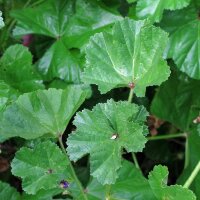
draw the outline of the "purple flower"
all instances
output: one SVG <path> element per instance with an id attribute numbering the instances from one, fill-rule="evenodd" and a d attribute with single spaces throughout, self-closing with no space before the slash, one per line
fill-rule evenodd
<path id="1" fill-rule="evenodd" d="M 68 182 L 64 180 L 63 180 L 61 181 L 60 182 L 60 187 L 64 189 L 65 189 L 69 187 L 69 182 Z"/>

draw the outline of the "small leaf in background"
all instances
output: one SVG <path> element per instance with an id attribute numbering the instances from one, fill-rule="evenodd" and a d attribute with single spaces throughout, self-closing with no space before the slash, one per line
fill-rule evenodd
<path id="1" fill-rule="evenodd" d="M 98 104 L 94 107 L 92 111 L 86 109 L 76 115 L 74 122 L 74 124 L 78 129 L 70 135 L 67 142 L 68 146 L 67 150 L 69 154 L 71 160 L 75 161 L 90 152 L 91 175 L 97 178 L 97 180 L 103 184 L 112 184 L 116 181 L 117 177 L 117 171 L 121 166 L 121 153 L 124 147 L 128 152 L 141 152 L 143 149 L 147 140 L 144 135 L 146 135 L 144 127 L 144 115 L 147 116 L 147 110 L 143 116 L 138 118 L 138 114 L 141 110 L 141 107 L 127 102 L 115 102 L 112 100 L 110 100 L 106 103 L 102 104 Z"/>
<path id="2" fill-rule="evenodd" d="M 155 96 L 152 103 L 151 108 L 151 112 L 155 115 L 161 119 L 168 121 L 172 123 L 183 131 L 187 131 L 193 123 L 193 120 L 199 115 L 200 107 L 200 81 L 196 80 L 190 78 L 184 74 L 179 72 L 173 72 L 169 80 L 162 84 Z"/>
<path id="3" fill-rule="evenodd" d="M 184 188 L 180 185 L 175 185 L 167 186 L 168 169 L 164 166 L 158 165 L 159 166 L 155 166 L 152 172 L 151 171 L 148 177 L 149 179 L 149 183 L 152 190 L 157 199 L 158 200 L 164 199 L 173 200 L 181 200 L 185 199 L 190 200 L 196 200 L 196 198 L 194 194 L 191 190 Z"/>
<path id="4" fill-rule="evenodd" d="M 22 199 L 20 197 L 20 195 L 14 187 L 12 187 L 8 184 L 0 181 L 0 198 L 3 200 L 18 200 Z"/>
<path id="5" fill-rule="evenodd" d="M 76 111 L 84 101 L 87 94 L 82 90 L 78 87 L 69 86 L 64 90 L 59 89 L 39 90 L 34 92 L 21 95 L 16 101 L 5 109 L 0 120 L 0 132 L 3 136 L 8 137 L 14 137 L 18 136 L 27 139 L 32 139 L 46 135 L 46 136 L 51 137 L 57 137 L 63 133 L 71 118 Z"/>
<path id="6" fill-rule="evenodd" d="M 148 17 L 153 22 L 159 22 L 161 19 L 163 15 L 163 13 L 165 9 L 172 10 L 180 9 L 185 7 L 188 6 L 191 0 L 138 0 L 136 8 L 137 17 L 140 19 L 144 19 Z"/>
<path id="7" fill-rule="evenodd" d="M 50 49 L 48 49 L 44 55 L 40 60 L 37 67 L 40 74 L 42 74 L 44 79 L 48 81 L 58 78 L 68 83 L 80 83 L 80 73 L 81 69 L 79 65 L 78 61 L 75 56 L 71 53 L 65 45 L 62 39 L 60 39 L 53 44 Z"/>
<path id="8" fill-rule="evenodd" d="M 22 178 L 22 184 L 23 190 L 29 194 L 35 194 L 42 189 L 48 190 L 49 189 L 60 188 L 60 182 L 64 180 L 69 181 L 71 178 L 67 168 L 68 164 L 67 160 L 65 156 L 62 152 L 57 145 L 49 141 L 38 144 L 32 149 L 26 147 L 22 147 L 16 154 L 11 164 L 12 168 L 12 174 L 21 178 Z"/>
<path id="9" fill-rule="evenodd" d="M 28 92 L 39 89 L 43 89 L 45 87 L 44 86 L 41 79 L 37 73 L 35 71 L 32 65 L 32 56 L 31 54 L 26 47 L 25 47 L 21 45 L 18 44 L 11 46 L 7 49 L 3 55 L 0 60 L 0 80 L 4 80 L 3 81 L 22 93 L 24 92 Z"/>
<path id="10" fill-rule="evenodd" d="M 110 190 L 109 195 L 110 199 L 122 200 L 139 199 L 143 200 L 146 199 L 151 200 L 155 200 L 155 197 L 152 192 L 147 180 L 141 173 L 138 169 L 133 166 L 133 164 L 127 161 L 123 160 L 122 163 L 122 167 L 118 172 L 118 174 L 119 178 L 117 179 L 115 184 L 109 186 Z M 86 189 L 88 198 L 91 199 L 100 200 L 105 199 L 106 193 L 106 186 L 101 185 L 96 179 L 92 179 L 92 180 L 89 184 Z"/>
<path id="11" fill-rule="evenodd" d="M 172 58 L 180 71 L 184 72 L 192 78 L 196 79 L 200 79 L 200 56 L 199 52 L 200 46 L 200 33 L 199 29 L 200 25 L 199 14 L 199 10 L 192 6 L 187 8 L 179 11 L 171 12 L 166 14 L 161 25 L 165 30 L 170 32 L 170 37 L 168 45 L 166 51 L 166 58 Z"/>
<path id="12" fill-rule="evenodd" d="M 4 27 L 5 24 L 4 23 L 2 16 L 2 12 L 0 10 L 0 29 Z"/>
<path id="13" fill-rule="evenodd" d="M 96 34 L 92 37 L 90 39 L 89 43 L 86 48 L 86 67 L 83 74 L 83 80 L 85 83 L 98 85 L 100 92 L 105 93 L 114 88 L 121 87 L 128 87 L 129 84 L 135 84 L 134 92 L 139 97 L 144 97 L 147 86 L 159 85 L 169 77 L 170 70 L 162 56 L 167 43 L 167 34 L 159 28 L 151 25 L 147 22 L 143 21 L 135 21 L 127 18 L 114 24 L 112 35 L 105 32 Z"/>
<path id="14" fill-rule="evenodd" d="M 40 34 L 56 38 L 65 37 L 66 43 L 68 47 L 79 47 L 83 45 L 88 39 L 92 35 L 100 30 L 105 28 L 112 23 L 117 20 L 123 18 L 110 12 L 98 6 L 95 2 L 83 0 L 78 0 L 74 3 L 73 1 L 69 1 L 61 0 L 57 1 L 49 0 L 44 3 L 34 8 L 28 8 L 12 12 L 12 16 L 17 19 L 18 23 L 16 28 L 14 31 L 14 36 L 20 36 L 32 33 L 33 34 Z"/>

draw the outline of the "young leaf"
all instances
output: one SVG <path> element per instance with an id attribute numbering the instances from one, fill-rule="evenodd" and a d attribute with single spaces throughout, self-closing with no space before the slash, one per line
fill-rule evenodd
<path id="1" fill-rule="evenodd" d="M 4 23 L 2 16 L 2 12 L 0 10 L 0 30 L 3 26 L 4 27 L 5 24 Z"/>
<path id="2" fill-rule="evenodd" d="M 119 177 L 116 182 L 115 184 L 108 186 L 110 187 L 109 194 L 110 199 L 122 200 L 139 199 L 144 200 L 142 199 L 155 200 L 155 196 L 152 192 L 147 180 L 144 177 L 138 169 L 133 166 L 130 162 L 123 160 L 122 164 L 122 168 L 118 171 L 118 175 Z M 92 180 L 89 184 L 86 189 L 87 193 L 89 199 L 95 199 L 99 200 L 106 199 L 106 186 L 101 185 L 96 179 L 92 179 Z"/>
<path id="3" fill-rule="evenodd" d="M 70 175 L 67 168 L 68 164 L 64 154 L 61 151 L 57 145 L 49 141 L 46 142 L 40 143 L 32 149 L 25 147 L 21 148 L 16 154 L 11 164 L 12 168 L 12 174 L 22 178 L 22 186 L 24 191 L 29 194 L 36 194 L 39 190 L 43 189 L 47 190 L 60 187 L 60 182 L 64 180 L 70 180 Z"/>
<path id="4" fill-rule="evenodd" d="M 110 100 L 106 103 L 102 104 L 98 104 L 94 107 L 92 111 L 86 109 L 76 115 L 74 122 L 74 125 L 78 128 L 75 132 L 70 135 L 67 142 L 68 146 L 67 150 L 69 154 L 71 160 L 75 161 L 83 156 L 88 153 L 90 153 L 91 175 L 97 178 L 97 180 L 103 184 L 111 184 L 115 182 L 117 177 L 117 171 L 121 166 L 121 152 L 124 147 L 128 152 L 141 152 L 144 147 L 147 140 L 144 135 L 144 118 L 137 118 L 138 114 L 140 111 L 140 107 L 134 104 L 131 104 L 127 102 L 115 102 L 112 100 Z M 147 115 L 147 112 L 144 114 Z"/>
<path id="5" fill-rule="evenodd" d="M 121 17 L 113 14 L 107 11 L 100 7 L 95 3 L 91 1 L 84 0 L 70 1 L 60 0 L 58 1 L 50 0 L 34 8 L 28 8 L 12 12 L 12 16 L 16 18 L 18 22 L 16 29 L 14 31 L 14 36 L 19 36 L 32 33 L 35 34 L 40 34 L 56 38 L 65 36 L 67 47 L 80 47 L 90 36 L 121 18 Z"/>
<path id="6" fill-rule="evenodd" d="M 12 105 L 8 106 L 2 115 L 0 122 L 0 132 L 3 136 L 12 137 L 18 136 L 27 139 L 33 139 L 45 135 L 52 137 L 57 137 L 64 132 L 65 129 L 71 118 L 76 111 L 83 102 L 87 94 L 79 88 L 71 86 L 64 90 L 59 89 L 39 90 L 34 92 L 21 95 Z"/>
<path id="7" fill-rule="evenodd" d="M 41 58 L 37 67 L 38 67 L 38 71 L 43 75 L 44 79 L 49 81 L 53 79 L 58 78 L 63 80 L 69 83 L 80 83 L 80 67 L 78 62 L 71 52 L 68 49 L 65 45 L 62 39 L 60 39 L 53 44 L 51 48 L 47 50 L 43 57 Z"/>
<path id="8" fill-rule="evenodd" d="M 136 7 L 137 17 L 140 19 L 150 18 L 152 22 L 158 22 L 161 20 L 163 13 L 165 9 L 173 10 L 180 9 L 189 5 L 190 1 L 191 0 L 139 0 Z"/>
<path id="9" fill-rule="evenodd" d="M 165 23 L 167 21 L 163 27 L 164 28 L 168 31 L 170 32 L 170 37 L 168 45 L 166 51 L 166 57 L 171 58 L 174 60 L 178 68 L 183 72 L 184 72 L 190 76 L 191 78 L 200 79 L 200 55 L 198 52 L 200 48 L 200 33 L 199 28 L 200 30 L 199 10 L 198 10 L 192 6 L 189 7 L 183 10 L 177 11 L 173 13 L 169 13 L 169 14 L 165 16 L 164 21 Z"/>
<path id="10" fill-rule="evenodd" d="M 167 186 L 167 181 L 166 179 L 168 175 L 168 172 L 167 167 L 166 167 L 159 165 L 157 166 L 155 166 L 152 172 L 151 171 L 148 177 L 149 179 L 149 183 L 152 190 L 157 199 L 158 200 L 164 199 L 173 200 L 181 200 L 185 199 L 190 200 L 196 200 L 196 198 L 193 192 L 192 191 L 182 187 L 183 186 L 177 185 Z"/>
<path id="11" fill-rule="evenodd" d="M 135 87 L 134 90 L 137 96 L 141 97 L 145 95 L 146 86 L 159 85 L 168 78 L 170 71 L 165 61 L 163 60 L 162 55 L 167 43 L 167 34 L 159 28 L 149 24 L 144 21 L 135 21 L 127 18 L 116 23 L 113 28 L 112 34 L 106 33 L 105 32 L 96 34 L 95 36 L 91 37 L 89 43 L 86 48 L 86 55 L 87 65 L 83 74 L 83 79 L 86 83 L 98 85 L 101 93 L 105 93 L 114 88 L 121 87 L 127 87 L 130 83 L 134 83 Z"/>
<path id="12" fill-rule="evenodd" d="M 199 115 L 200 105 L 200 81 L 192 79 L 182 73 L 173 72 L 169 80 L 162 84 L 154 98 L 151 107 L 151 112 L 155 115 L 161 119 L 171 122 L 179 128 L 184 131 L 188 131 L 190 127 L 193 123 L 193 120 Z"/>
<path id="13" fill-rule="evenodd" d="M 16 190 L 16 189 L 12 187 L 8 184 L 6 183 L 0 182 L 0 196 L 2 200 L 20 200 L 20 195 Z"/>
<path id="14" fill-rule="evenodd" d="M 5 52 L 0 61 L 0 80 L 2 80 L 17 90 L 18 90 L 23 93 L 24 92 L 28 92 L 39 89 L 43 89 L 44 87 L 41 80 L 34 70 L 34 69 L 32 65 L 32 56 L 31 54 L 26 47 L 17 44 L 17 45 L 10 46 Z"/>

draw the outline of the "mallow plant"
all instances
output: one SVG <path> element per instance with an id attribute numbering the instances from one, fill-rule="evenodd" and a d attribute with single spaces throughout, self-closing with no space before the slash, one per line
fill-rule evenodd
<path id="1" fill-rule="evenodd" d="M 112 1 L 82 0 L 12 1 L 2 1 L 0 5 L 3 15 L 0 19 L 1 34 L 0 83 L 0 139 L 1 143 L 0 172 L 0 199 L 9 200 L 42 200 L 59 199 L 92 200 L 193 200 L 200 198 L 200 137 L 200 89 L 200 41 L 200 26 L 199 15 L 200 3 L 196 0 L 142 0 Z"/>

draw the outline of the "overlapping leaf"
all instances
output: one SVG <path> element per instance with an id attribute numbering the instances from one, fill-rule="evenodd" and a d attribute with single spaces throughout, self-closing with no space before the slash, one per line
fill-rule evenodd
<path id="1" fill-rule="evenodd" d="M 91 175 L 97 178 L 100 183 L 105 184 L 110 184 L 115 182 L 117 177 L 117 171 L 121 166 L 121 152 L 124 147 L 128 152 L 140 152 L 144 147 L 147 140 L 144 135 L 146 135 L 144 121 L 148 113 L 143 109 L 145 108 L 126 102 L 114 102 L 113 100 L 109 100 L 106 104 L 98 104 L 94 107 L 92 111 L 84 110 L 76 115 L 74 122 L 74 125 L 78 128 L 75 132 L 70 135 L 67 142 L 68 146 L 67 150 L 69 154 L 71 160 L 75 161 L 83 156 L 88 153 L 90 153 Z"/>
<path id="2" fill-rule="evenodd" d="M 114 185 L 110 185 L 110 190 L 109 195 L 110 199 L 117 199 L 115 200 L 121 199 L 125 200 L 136 199 L 142 199 L 140 200 L 146 199 L 151 200 L 155 200 L 155 197 L 152 192 L 147 180 L 144 177 L 138 169 L 134 168 L 134 166 L 130 163 L 126 161 L 122 161 L 122 167 L 118 172 L 119 177 Z M 93 179 L 89 184 L 86 189 L 88 198 L 92 200 L 95 199 L 95 200 L 99 200 L 106 199 L 106 187 L 101 185 L 96 179 Z"/>
<path id="3" fill-rule="evenodd" d="M 96 34 L 95 36 L 91 37 L 89 43 L 86 48 L 86 54 L 87 66 L 85 69 L 83 76 L 83 81 L 86 83 L 98 85 L 101 93 L 105 93 L 114 88 L 119 87 L 127 87 L 131 83 L 135 83 L 135 92 L 137 96 L 145 96 L 146 86 L 159 85 L 168 78 L 170 71 L 166 63 L 162 57 L 163 52 L 166 47 L 167 39 L 167 34 L 159 28 L 155 27 L 144 21 L 135 21 L 127 18 L 118 22 L 114 25 L 112 34 L 106 33 L 105 32 Z"/>
<path id="4" fill-rule="evenodd" d="M 188 8 L 178 11 L 171 13 L 166 14 L 161 25 L 165 29 L 170 32 L 170 39 L 166 51 L 166 57 L 173 58 L 177 66 L 181 71 L 186 73 L 191 77 L 196 79 L 200 79 L 200 56 L 199 52 L 200 46 L 200 29 L 199 10 L 192 6 L 188 7 Z"/>
<path id="5" fill-rule="evenodd" d="M 16 190 L 16 189 L 12 187 L 8 184 L 6 183 L 0 182 L 0 196 L 2 200 L 20 200 L 20 195 Z"/>
<path id="6" fill-rule="evenodd" d="M 0 80 L 0 113 L 4 108 L 5 110 L 6 105 L 13 101 L 14 100 L 19 96 L 19 92 L 13 88 L 9 85 L 4 82 L 5 81 Z"/>
<path id="7" fill-rule="evenodd" d="M 57 137 L 63 133 L 69 121 L 73 115 L 85 99 L 86 93 L 77 87 L 69 87 L 64 90 L 59 89 L 39 90 L 34 92 L 21 95 L 14 103 L 7 107 L 5 111 L 4 111 L 0 120 L 0 132 L 3 136 L 8 137 L 13 137 L 18 136 L 27 139 L 33 139 L 41 136 L 46 135 L 50 137 Z"/>
<path id="8" fill-rule="evenodd" d="M 136 8 L 137 15 L 140 19 L 149 18 L 154 22 L 158 22 L 161 20 L 163 13 L 165 9 L 172 10 L 180 9 L 189 5 L 190 1 L 191 0 L 139 0 Z"/>
<path id="9" fill-rule="evenodd" d="M 23 93 L 23 92 L 27 92 L 35 90 L 44 88 L 44 87 L 40 78 L 34 70 L 33 66 L 32 65 L 32 56 L 31 54 L 26 47 L 17 44 L 17 45 L 10 46 L 5 52 L 0 61 L 0 80 L 2 80 L 9 85 Z"/>
<path id="10" fill-rule="evenodd" d="M 164 120 L 171 122 L 179 128 L 185 131 L 189 130 L 191 124 L 193 124 L 193 120 L 199 115 L 200 105 L 200 81 L 192 79 L 181 73 L 174 72 L 168 81 L 161 85 L 152 103 L 151 108 L 151 112 L 158 117 Z"/>
<path id="11" fill-rule="evenodd" d="M 46 35 L 51 37 L 58 38 L 65 36 L 65 39 L 68 46 L 72 47 L 80 47 L 89 37 L 100 29 L 105 27 L 111 24 L 118 19 L 122 18 L 111 13 L 98 6 L 95 2 L 83 0 L 79 0 L 75 2 L 71 1 L 59 0 L 60 1 L 49 0 L 37 7 L 33 8 L 26 8 L 26 9 L 13 12 L 12 15 L 17 19 L 18 23 L 17 27 L 14 31 L 14 35 L 18 36 L 28 34 L 30 33 Z"/>
<path id="12" fill-rule="evenodd" d="M 21 148 L 16 154 L 15 158 L 12 162 L 12 174 L 16 176 L 21 177 L 23 182 L 22 181 L 23 190 L 30 194 L 36 194 L 39 190 L 44 189 L 46 190 L 60 187 L 60 182 L 63 180 L 70 180 L 70 175 L 67 168 L 68 164 L 64 154 L 61 151 L 57 145 L 49 141 L 38 144 L 38 145 L 32 149 L 25 147 Z"/>
<path id="13" fill-rule="evenodd" d="M 59 78 L 69 83 L 80 83 L 80 68 L 79 64 L 77 60 L 64 44 L 63 40 L 60 39 L 53 44 L 51 48 L 47 50 L 43 57 L 40 60 L 38 66 L 38 71 L 43 75 L 44 79 L 49 81 L 50 80 L 57 78 Z"/>
<path id="14" fill-rule="evenodd" d="M 166 167 L 159 165 L 157 166 L 155 166 L 152 172 L 151 171 L 148 177 L 150 186 L 157 200 L 162 200 L 166 199 L 171 200 L 181 200 L 185 199 L 190 200 L 196 200 L 196 198 L 193 192 L 179 185 L 175 185 L 167 186 L 167 180 L 168 172 L 167 167 Z"/>

